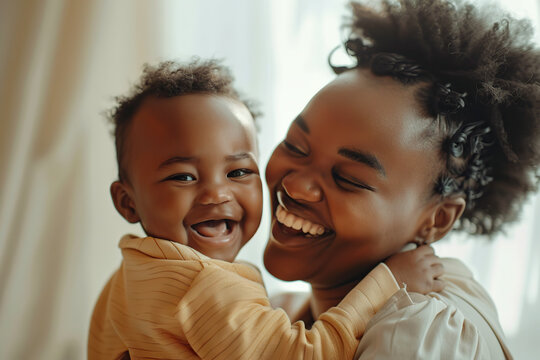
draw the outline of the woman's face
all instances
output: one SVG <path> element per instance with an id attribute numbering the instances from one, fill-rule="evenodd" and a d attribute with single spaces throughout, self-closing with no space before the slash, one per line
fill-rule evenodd
<path id="1" fill-rule="evenodd" d="M 266 177 L 271 196 L 272 216 L 271 235 L 264 254 L 265 267 L 275 276 L 284 280 L 305 280 L 317 287 L 333 287 L 364 276 L 378 263 L 414 239 L 431 205 L 430 196 L 440 164 L 437 152 L 429 134 L 433 134 L 433 121 L 423 116 L 414 98 L 414 87 L 402 85 L 388 77 L 377 77 L 364 70 L 352 70 L 339 76 L 316 95 L 291 125 L 285 139 L 275 150 L 266 168 Z"/>

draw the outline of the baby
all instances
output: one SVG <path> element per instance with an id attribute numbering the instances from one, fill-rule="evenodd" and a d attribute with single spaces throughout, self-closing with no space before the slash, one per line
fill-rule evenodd
<path id="1" fill-rule="evenodd" d="M 125 236 L 120 240 L 123 261 L 103 290 L 96 304 L 91 322 L 88 347 L 88 359 L 150 358 L 157 359 L 298 359 L 316 356 L 326 359 L 343 359 L 352 358 L 367 323 L 373 315 L 399 287 L 398 282 L 407 283 L 409 290 L 426 293 L 440 290 L 438 259 L 429 246 L 392 256 L 386 265 L 381 263 L 346 296 L 340 304 L 323 314 L 308 331 L 302 322 L 292 324 L 283 310 L 271 308 L 258 270 L 251 265 L 233 262 L 240 249 L 254 234 L 259 226 L 262 210 L 262 187 L 257 161 L 258 153 L 254 118 L 257 114 L 232 86 L 232 78 L 227 69 L 214 60 L 195 60 L 188 64 L 165 62 L 155 67 L 146 66 L 140 82 L 129 96 L 117 98 L 118 105 L 110 116 L 114 122 L 119 179 L 111 184 L 111 195 L 116 209 L 129 223 L 140 223 L 147 237 Z M 197 303 L 198 294 L 209 291 L 219 292 L 219 304 Z M 315 239 L 323 234 L 314 224 L 297 230 Z M 238 306 L 248 310 L 249 316 L 234 316 Z M 204 333 L 193 326 L 202 322 L 207 325 Z M 264 321 L 264 330 L 252 330 Z M 210 337 L 214 346 L 204 346 Z"/>

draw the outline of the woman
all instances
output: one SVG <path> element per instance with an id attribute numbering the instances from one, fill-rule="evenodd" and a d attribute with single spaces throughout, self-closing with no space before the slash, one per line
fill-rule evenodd
<path id="1" fill-rule="evenodd" d="M 403 0 L 385 2 L 380 12 L 352 3 L 353 16 L 346 48 L 358 63 L 351 68 L 332 66 L 338 77 L 320 91 L 293 122 L 286 137 L 273 153 L 266 172 L 273 210 L 271 234 L 265 253 L 265 265 L 271 274 L 283 280 L 303 280 L 312 284 L 311 298 L 301 309 L 289 309 L 292 317 L 310 323 L 328 308 L 337 304 L 357 282 L 380 261 L 397 252 L 408 243 L 432 243 L 446 236 L 453 228 L 477 235 L 493 235 L 515 219 L 526 196 L 537 186 L 540 157 L 540 125 L 538 117 L 540 94 L 540 55 L 532 46 L 530 25 L 504 17 L 492 22 L 471 5 L 446 1 Z M 400 290 L 372 320 L 359 346 L 357 358 L 510 358 L 492 301 L 461 262 L 449 259 L 445 263 L 447 288 L 439 294 L 424 296 Z M 290 228 L 278 213 L 303 221 L 322 225 L 326 232 L 320 237 L 307 236 Z"/>

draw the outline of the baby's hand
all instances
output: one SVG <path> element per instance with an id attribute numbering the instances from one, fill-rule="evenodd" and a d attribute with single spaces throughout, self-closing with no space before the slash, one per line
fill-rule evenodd
<path id="1" fill-rule="evenodd" d="M 426 294 L 430 292 L 437 292 L 442 291 L 445 285 L 444 281 L 438 278 L 444 273 L 444 268 L 439 257 L 435 255 L 432 247 L 428 245 L 423 245 L 414 250 L 397 253 L 385 260 L 386 265 L 390 268 L 399 285 L 406 283 L 408 291 Z"/>

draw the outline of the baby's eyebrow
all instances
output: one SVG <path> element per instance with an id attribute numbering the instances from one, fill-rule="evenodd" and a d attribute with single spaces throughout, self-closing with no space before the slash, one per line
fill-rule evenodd
<path id="1" fill-rule="evenodd" d="M 244 159 L 248 158 L 249 159 L 253 159 L 253 155 L 247 152 L 237 153 L 239 154 L 230 155 L 226 156 L 225 159 L 228 162 L 230 162 Z"/>
<path id="2" fill-rule="evenodd" d="M 161 169 L 169 166 L 173 164 L 178 163 L 194 162 L 196 158 L 192 157 L 187 157 L 175 156 L 168 159 L 161 163 L 158 167 L 158 169 Z"/>
<path id="3" fill-rule="evenodd" d="M 357 162 L 362 163 L 378 171 L 382 175 L 386 178 L 386 173 L 384 168 L 377 158 L 373 155 L 360 150 L 353 148 L 349 148 L 343 147 L 338 150 L 338 154 L 345 157 Z"/>

